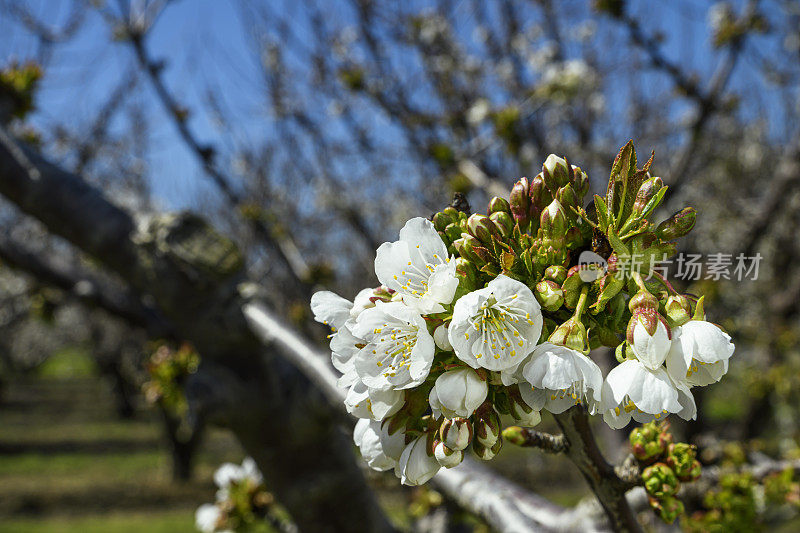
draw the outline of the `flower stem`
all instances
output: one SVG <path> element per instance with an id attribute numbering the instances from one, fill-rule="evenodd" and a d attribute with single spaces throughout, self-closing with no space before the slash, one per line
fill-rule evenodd
<path id="1" fill-rule="evenodd" d="M 582 288 L 580 296 L 576 306 L 574 316 L 576 320 L 580 321 L 582 314 L 585 309 L 588 297 L 589 285 L 585 283 Z"/>

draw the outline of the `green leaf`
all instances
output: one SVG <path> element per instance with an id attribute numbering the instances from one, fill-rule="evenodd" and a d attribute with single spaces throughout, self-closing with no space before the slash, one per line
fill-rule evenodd
<path id="1" fill-rule="evenodd" d="M 597 219 L 600 231 L 606 232 L 611 224 L 611 219 L 610 221 L 608 207 L 605 201 L 598 195 L 594 195 L 594 201 L 597 215 Z"/>

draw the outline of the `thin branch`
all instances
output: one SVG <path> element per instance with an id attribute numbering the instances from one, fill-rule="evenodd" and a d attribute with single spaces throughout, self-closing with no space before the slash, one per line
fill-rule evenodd
<path id="1" fill-rule="evenodd" d="M 517 446 L 526 447 L 538 448 L 546 452 L 556 454 L 566 453 L 568 449 L 569 444 L 564 435 L 554 435 L 529 428 L 517 427 L 513 427 L 505 429 L 503 434 L 505 438 Z M 509 436 L 509 430 L 513 430 L 513 436 Z"/>

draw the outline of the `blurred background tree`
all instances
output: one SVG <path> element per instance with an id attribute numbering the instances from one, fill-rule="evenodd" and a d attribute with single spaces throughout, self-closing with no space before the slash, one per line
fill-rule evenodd
<path id="1" fill-rule="evenodd" d="M 438 211 L 457 192 L 465 193 L 474 206 L 505 193 L 519 176 L 536 174 L 548 153 L 564 154 L 589 173 L 594 191 L 600 190 L 616 149 L 632 137 L 641 151 L 656 151 L 654 170 L 671 187 L 666 212 L 688 203 L 699 210 L 697 227 L 681 252 L 762 256 L 757 281 L 705 278 L 679 282 L 679 291 L 703 290 L 710 308 L 738 343 L 730 378 L 697 397 L 700 419 L 679 430 L 710 451 L 729 439 L 749 451 L 790 458 L 798 452 L 800 242 L 796 237 L 800 207 L 800 5 L 790 0 L 711 2 L 439 0 L 404 2 L 357 0 L 242 1 L 231 3 L 173 1 L 51 2 L 0 1 L 0 122 L 60 166 L 84 177 L 126 210 L 140 214 L 182 209 L 202 214 L 244 249 L 247 273 L 279 316 L 321 341 L 323 331 L 311 323 L 307 296 L 320 285 L 350 296 L 371 277 L 375 246 L 392 237 L 405 219 Z M 130 411 L 131 391 L 141 387 L 144 339 L 155 336 L 140 317 L 117 324 L 120 309 L 139 299 L 118 279 L 4 200 L 0 206 L 0 257 L 3 267 L 2 350 L 4 377 L 36 367 L 57 347 L 83 342 L 116 384 L 121 412 Z M 118 332 L 102 343 L 98 336 L 113 322 Z M 44 319 L 50 320 L 47 335 L 36 334 Z M 99 289 L 81 290 L 79 280 Z M 116 302 L 96 295 L 115 294 Z"/>

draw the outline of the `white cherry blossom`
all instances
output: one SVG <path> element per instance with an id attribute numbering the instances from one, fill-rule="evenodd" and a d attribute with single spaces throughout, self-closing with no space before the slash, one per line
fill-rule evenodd
<path id="1" fill-rule="evenodd" d="M 404 404 L 404 393 L 399 390 L 383 390 L 371 389 L 359 380 L 354 383 L 350 388 L 345 399 L 345 404 L 347 411 L 355 417 L 364 419 L 369 418 L 380 421 L 395 414 Z"/>
<path id="2" fill-rule="evenodd" d="M 494 371 L 507 371 L 517 367 L 533 349 L 541 334 L 543 320 L 540 306 L 532 292 L 525 284 L 500 274 L 483 288 L 464 295 L 455 303 L 452 321 L 449 327 L 449 338 L 457 357 L 474 368 L 482 367 Z"/>
<path id="3" fill-rule="evenodd" d="M 610 371 L 603 385 L 602 397 L 604 414 L 604 419 L 612 428 L 619 429 L 627 425 L 631 418 L 640 423 L 645 423 L 672 413 L 685 413 L 685 407 L 679 402 L 679 391 L 663 367 L 652 371 L 638 360 L 626 360 Z"/>
<path id="4" fill-rule="evenodd" d="M 220 508 L 213 504 L 204 504 L 199 506 L 195 513 L 195 528 L 204 533 L 224 533 L 226 532 L 217 530 L 217 525 L 221 515 L 221 512 Z"/>
<path id="5" fill-rule="evenodd" d="M 255 462 L 252 458 L 248 457 L 243 460 L 241 465 L 230 463 L 224 463 L 214 472 L 213 479 L 219 490 L 217 492 L 216 497 L 218 501 L 227 500 L 229 488 L 232 483 L 239 483 L 248 478 L 252 480 L 256 483 L 261 483 L 263 478 Z"/>
<path id="6" fill-rule="evenodd" d="M 441 467 L 434 456 L 429 454 L 428 445 L 428 436 L 423 434 L 405 446 L 400 458 L 395 469 L 395 473 L 404 485 L 414 486 L 423 484 L 429 480 L 438 472 Z"/>
<path id="7" fill-rule="evenodd" d="M 364 384 L 373 389 L 383 390 L 412 388 L 422 383 L 429 373 L 434 356 L 435 346 L 424 319 L 417 311 L 400 302 L 380 303 L 376 306 L 363 312 L 359 317 L 353 330 L 355 336 L 364 339 L 365 345 L 355 357 L 355 367 L 359 377 Z"/>
<path id="8" fill-rule="evenodd" d="M 434 386 L 431 390 L 429 398 L 430 405 L 434 411 L 440 411 L 446 418 L 467 418 L 485 401 L 488 393 L 488 384 L 471 368 L 464 367 L 446 371 L 437 378 Z"/>
<path id="9" fill-rule="evenodd" d="M 659 316 L 654 334 L 650 335 L 642 322 L 642 318 L 637 318 L 631 335 L 628 336 L 629 343 L 637 359 L 643 363 L 649 369 L 654 370 L 662 366 L 670 349 L 672 338 L 677 336 L 674 332 L 671 337 L 670 331 Z"/>
<path id="10" fill-rule="evenodd" d="M 387 456 L 384 452 L 380 437 L 381 427 L 381 423 L 374 420 L 361 419 L 357 423 L 354 432 L 353 439 L 367 465 L 374 470 L 384 471 L 395 467 L 397 463 L 395 459 Z"/>
<path id="11" fill-rule="evenodd" d="M 378 248 L 375 263 L 376 275 L 382 284 L 398 292 L 407 305 L 417 308 L 421 314 L 439 313 L 445 310 L 443 305 L 451 303 L 458 284 L 455 261 L 448 256 L 447 248 L 431 222 L 424 218 L 419 217 L 410 219 L 401 230 L 398 241 L 384 243 Z"/>
<path id="12" fill-rule="evenodd" d="M 691 386 L 702 386 L 717 382 L 727 373 L 729 360 L 735 349 L 730 336 L 715 325 L 709 322 L 697 320 L 692 320 L 677 329 L 680 335 L 677 339 L 673 340 L 666 362 L 667 369 L 673 379 L 677 382 L 685 382 Z"/>
<path id="13" fill-rule="evenodd" d="M 602 399 L 603 376 L 600 368 L 586 355 L 567 347 L 547 342 L 536 347 L 522 371 L 526 383 L 519 383 L 520 391 L 526 403 L 537 411 L 543 407 L 556 415 L 579 403 L 584 403 L 592 414 Z"/>

